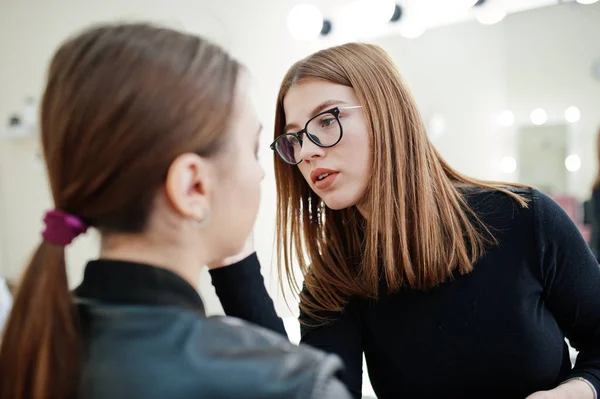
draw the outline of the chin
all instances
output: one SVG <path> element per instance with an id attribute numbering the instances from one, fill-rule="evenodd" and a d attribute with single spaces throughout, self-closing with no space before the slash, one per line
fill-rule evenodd
<path id="1" fill-rule="evenodd" d="M 323 201 L 328 208 L 332 210 L 341 210 L 349 208 L 356 205 L 357 201 L 352 198 L 341 198 L 332 196 L 331 198 L 322 198 Z"/>

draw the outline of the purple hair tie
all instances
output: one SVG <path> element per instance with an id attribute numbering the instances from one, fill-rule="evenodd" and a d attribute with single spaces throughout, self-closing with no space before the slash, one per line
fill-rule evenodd
<path id="1" fill-rule="evenodd" d="M 80 218 L 57 209 L 48 211 L 44 217 L 45 229 L 42 234 L 45 241 L 55 245 L 64 247 L 68 245 L 78 236 L 86 232 L 88 227 L 85 224 Z"/>

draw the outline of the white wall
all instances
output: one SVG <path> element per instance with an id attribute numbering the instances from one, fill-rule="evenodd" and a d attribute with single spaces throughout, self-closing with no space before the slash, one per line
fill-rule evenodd
<path id="1" fill-rule="evenodd" d="M 590 195 L 590 186 L 595 177 L 597 165 L 596 135 L 600 127 L 600 81 L 592 77 L 592 64 L 594 60 L 600 60 L 600 3 L 586 6 L 570 3 L 515 15 L 506 21 L 506 46 L 504 50 L 507 63 L 507 75 L 506 79 L 508 98 L 507 107 L 513 110 L 517 119 L 515 130 L 520 123 L 527 124 L 530 111 L 540 106 L 547 111 L 549 118 L 548 123 L 564 123 L 564 110 L 571 105 L 577 106 L 581 111 L 582 116 L 579 122 L 569 127 L 571 147 L 571 152 L 578 154 L 582 160 L 582 169 L 576 173 L 570 173 L 567 188 L 569 193 L 583 199 Z"/>
<path id="2" fill-rule="evenodd" d="M 462 172 L 487 179 L 518 180 L 518 172 L 504 175 L 499 168 L 499 160 L 506 155 L 517 157 L 516 132 L 520 126 L 530 125 L 529 114 L 538 106 L 547 110 L 550 123 L 564 123 L 564 110 L 571 105 L 577 106 L 582 112 L 581 121 L 569 127 L 571 134 L 571 151 L 582 157 L 582 169 L 578 172 L 569 174 L 568 192 L 582 199 L 586 198 L 596 170 L 595 135 L 600 125 L 600 82 L 592 78 L 591 69 L 593 59 L 600 59 L 600 4 L 582 6 L 574 2 L 510 15 L 499 25 L 486 26 L 473 22 L 433 30 L 410 42 L 394 36 L 375 41 L 394 55 L 400 70 L 409 83 L 427 121 L 434 114 L 440 114 L 447 122 L 446 133 L 434 141 L 445 158 Z M 516 122 L 512 128 L 501 128 L 497 122 L 497 114 L 504 109 L 509 109 L 515 114 Z"/>
<path id="3" fill-rule="evenodd" d="M 600 121 L 600 87 L 589 75 L 591 59 L 600 57 L 598 43 L 600 36 L 600 4 L 583 7 L 566 4 L 510 16 L 498 26 L 483 26 L 474 22 L 432 30 L 412 41 L 394 36 L 376 41 L 390 51 L 413 91 L 426 119 L 438 113 L 446 120 L 446 133 L 435 140 L 447 160 L 461 171 L 477 177 L 491 179 L 515 179 L 517 175 L 503 175 L 498 168 L 500 158 L 514 151 L 514 129 L 501 129 L 496 122 L 496 113 L 505 108 L 512 109 L 522 124 L 532 108 L 543 105 L 552 114 L 560 115 L 566 106 L 576 104 L 582 111 L 582 120 L 576 127 L 584 167 L 574 177 L 571 187 L 573 193 L 584 197 L 595 166 L 590 141 Z M 256 2 L 228 0 L 218 2 L 183 0 L 174 1 L 140 0 L 94 2 L 78 0 L 3 0 L 0 4 L 0 123 L 4 124 L 9 113 L 19 109 L 25 96 L 40 96 L 48 60 L 57 45 L 68 35 L 94 21 L 134 18 L 160 21 L 211 37 L 226 47 L 248 66 L 254 80 L 257 108 L 265 126 L 260 155 L 267 174 L 263 187 L 263 198 L 256 228 L 256 246 L 263 265 L 263 271 L 279 312 L 283 315 L 291 314 L 278 291 L 272 261 L 275 195 L 271 152 L 268 147 L 271 137 L 275 96 L 281 78 L 292 62 L 328 43 L 297 43 L 290 38 L 285 29 L 286 13 L 295 0 L 270 0 L 258 7 Z M 10 278 L 17 278 L 39 237 L 43 212 L 51 206 L 44 173 L 34 163 L 35 139 L 14 142 L 0 141 L 0 272 Z M 73 285 L 79 280 L 85 260 L 95 256 L 97 249 L 97 238 L 92 235 L 78 241 L 69 251 L 69 270 Z M 209 311 L 219 312 L 219 305 L 211 291 L 209 279 L 204 278 L 201 286 Z M 343 1 L 321 2 L 330 7 Z"/>
<path id="4" fill-rule="evenodd" d="M 504 108 L 507 99 L 505 75 L 506 71 L 503 51 L 505 38 L 503 25 L 483 26 L 477 23 L 467 23 L 433 30 L 416 39 L 408 41 L 398 37 L 389 37 L 375 41 L 390 52 L 395 59 L 398 67 L 410 87 L 419 105 L 426 124 L 436 115 L 442 116 L 446 125 L 446 130 L 442 135 L 432 139 L 447 161 L 462 172 L 478 178 L 497 179 L 503 178 L 497 167 L 503 144 L 498 126 L 492 116 L 495 110 Z"/>

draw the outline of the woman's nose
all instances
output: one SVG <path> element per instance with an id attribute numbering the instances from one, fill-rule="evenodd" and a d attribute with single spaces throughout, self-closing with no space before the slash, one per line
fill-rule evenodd
<path id="1" fill-rule="evenodd" d="M 300 159 L 307 160 L 324 157 L 326 153 L 326 149 L 318 146 L 307 137 L 304 137 L 300 151 Z"/>

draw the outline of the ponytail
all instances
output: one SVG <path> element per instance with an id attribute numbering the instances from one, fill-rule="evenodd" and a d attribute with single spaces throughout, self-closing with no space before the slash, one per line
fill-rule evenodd
<path id="1" fill-rule="evenodd" d="M 75 397 L 81 358 L 81 341 L 78 318 L 69 289 L 66 271 L 64 247 L 43 241 L 36 250 L 17 289 L 12 310 L 7 323 L 0 348 L 0 399 L 63 399 Z"/>

